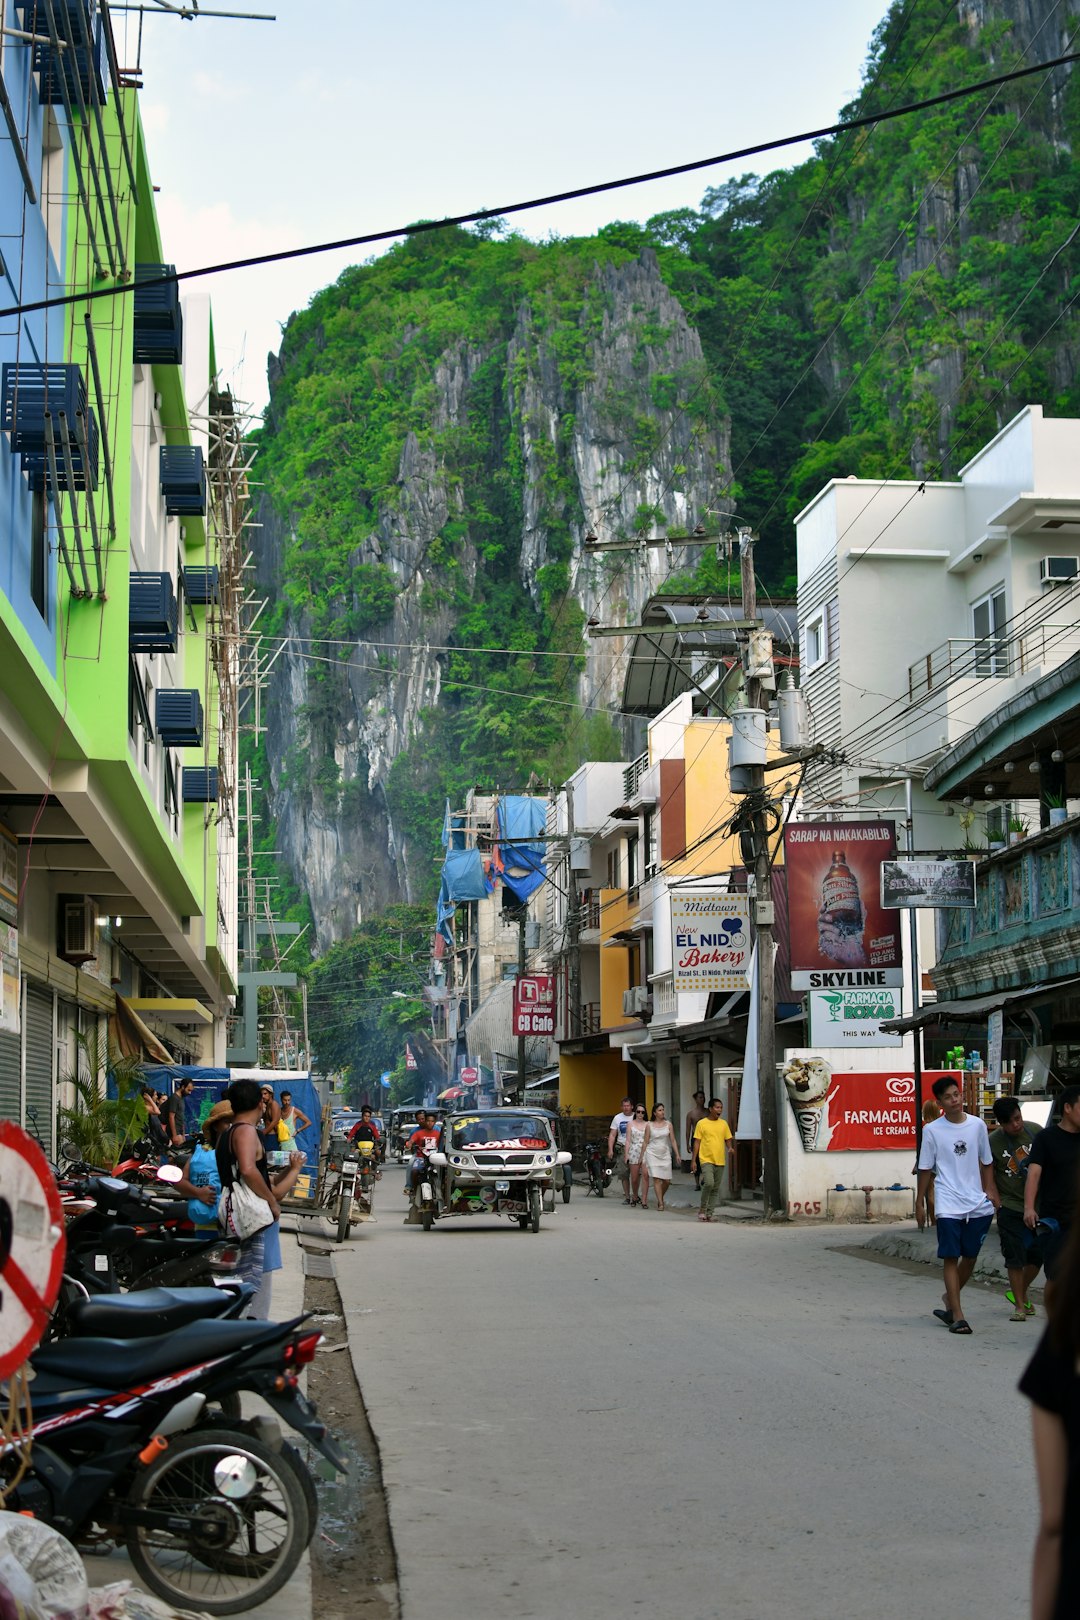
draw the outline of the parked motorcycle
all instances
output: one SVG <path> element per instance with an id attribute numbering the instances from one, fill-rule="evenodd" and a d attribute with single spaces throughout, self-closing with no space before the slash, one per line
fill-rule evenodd
<path id="1" fill-rule="evenodd" d="M 120 1286 L 132 1288 L 210 1284 L 236 1273 L 243 1247 L 236 1240 L 176 1230 L 186 1218 L 186 1206 L 179 1200 L 153 1195 L 147 1190 L 110 1177 L 96 1177 L 73 1187 L 80 1205 L 89 1205 L 73 1218 L 67 1229 L 66 1272 L 91 1293 L 114 1293 Z"/>
<path id="2" fill-rule="evenodd" d="M 588 1184 L 588 1193 L 593 1193 L 598 1197 L 603 1197 L 613 1175 L 613 1168 L 607 1159 L 604 1147 L 596 1142 L 586 1142 L 585 1147 L 585 1165 Z"/>
<path id="3" fill-rule="evenodd" d="M 11 1445 L 0 1446 L 0 1481 L 13 1484 L 5 1506 L 32 1514 L 80 1544 L 123 1543 L 143 1584 L 169 1603 L 215 1615 L 240 1613 L 264 1601 L 288 1582 L 314 1532 L 317 1513 L 313 1485 L 295 1449 L 282 1442 L 276 1423 L 258 1420 L 238 1426 L 207 1416 L 206 1403 L 250 1390 L 337 1468 L 344 1471 L 344 1459 L 299 1387 L 298 1374 L 313 1359 L 321 1334 L 303 1330 L 303 1316 L 285 1324 L 244 1321 L 186 1321 L 190 1303 L 154 1301 L 148 1313 L 168 1322 L 168 1330 L 149 1337 L 74 1338 L 39 1347 L 32 1357 L 34 1404 L 30 1471 L 15 1484 L 19 1464 Z M 121 1313 L 139 1310 L 125 1299 Z"/>

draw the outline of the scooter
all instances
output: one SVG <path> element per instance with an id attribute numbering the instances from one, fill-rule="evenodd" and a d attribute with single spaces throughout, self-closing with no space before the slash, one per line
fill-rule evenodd
<path id="1" fill-rule="evenodd" d="M 14 1484 L 20 1462 L 13 1443 L 0 1444 L 0 1480 L 13 1482 L 5 1505 L 12 1511 L 32 1514 L 80 1544 L 123 1543 L 141 1580 L 166 1602 L 216 1615 L 238 1614 L 264 1601 L 288 1581 L 314 1532 L 317 1514 L 313 1485 L 295 1449 L 282 1443 L 277 1425 L 268 1420 L 237 1426 L 208 1418 L 205 1404 L 244 1389 L 258 1394 L 276 1414 L 342 1472 L 345 1460 L 299 1388 L 298 1374 L 314 1357 L 321 1334 L 302 1330 L 304 1316 L 284 1324 L 244 1321 L 182 1322 L 190 1306 L 182 1299 L 170 1305 L 157 1300 L 149 1312 L 168 1322 L 168 1330 L 148 1337 L 75 1338 L 40 1347 L 32 1356 L 34 1403 L 29 1472 Z"/>
<path id="2" fill-rule="evenodd" d="M 613 1175 L 613 1167 L 609 1164 L 602 1146 L 595 1142 L 587 1142 L 585 1146 L 585 1164 L 588 1183 L 588 1193 L 593 1193 L 598 1197 L 603 1197 Z"/>

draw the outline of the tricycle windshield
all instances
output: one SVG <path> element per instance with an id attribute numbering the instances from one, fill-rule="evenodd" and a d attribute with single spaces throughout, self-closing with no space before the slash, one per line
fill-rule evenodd
<path id="1" fill-rule="evenodd" d="M 544 1118 L 526 1112 L 491 1115 L 465 1116 L 451 1120 L 452 1144 L 454 1148 L 469 1148 L 475 1146 L 493 1146 L 523 1148 L 547 1148 L 551 1143 L 550 1126 Z"/>

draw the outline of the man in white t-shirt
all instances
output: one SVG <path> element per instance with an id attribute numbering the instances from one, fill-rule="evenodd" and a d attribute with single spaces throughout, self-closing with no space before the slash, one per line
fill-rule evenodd
<path id="1" fill-rule="evenodd" d="M 924 1127 L 918 1162 L 918 1178 L 915 1214 L 920 1229 L 925 1226 L 927 1193 L 933 1176 L 939 1256 L 944 1262 L 944 1308 L 933 1312 L 954 1334 L 970 1335 L 972 1330 L 962 1313 L 960 1295 L 973 1270 L 976 1259 L 1000 1202 L 993 1171 L 993 1159 L 984 1121 L 964 1111 L 962 1091 L 954 1078 L 945 1076 L 933 1083 L 932 1091 L 944 1114 Z"/>
<path id="2" fill-rule="evenodd" d="M 609 1132 L 607 1155 L 609 1160 L 614 1160 L 615 1173 L 620 1180 L 623 1188 L 624 1203 L 630 1205 L 630 1167 L 626 1158 L 626 1144 L 628 1128 L 634 1114 L 634 1101 L 628 1097 L 623 1099 L 620 1112 L 613 1117 Z"/>

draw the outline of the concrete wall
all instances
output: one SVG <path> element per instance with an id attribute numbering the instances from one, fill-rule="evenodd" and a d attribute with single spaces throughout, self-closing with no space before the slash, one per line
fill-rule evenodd
<path id="1" fill-rule="evenodd" d="M 778 1077 L 782 1177 L 788 1214 L 796 1218 L 865 1220 L 867 1196 L 860 1190 L 869 1184 L 874 1190 L 870 1196 L 870 1216 L 897 1219 L 913 1214 L 915 1149 L 871 1151 L 806 1152 L 782 1082 Z M 786 1057 L 822 1056 L 830 1063 L 834 1073 L 910 1073 L 913 1059 L 908 1036 L 902 1049 L 871 1049 L 857 1052 L 834 1049 L 792 1049 Z M 899 1192 L 887 1190 L 896 1182 L 904 1189 Z M 853 1191 L 836 1192 L 837 1184 Z"/>

